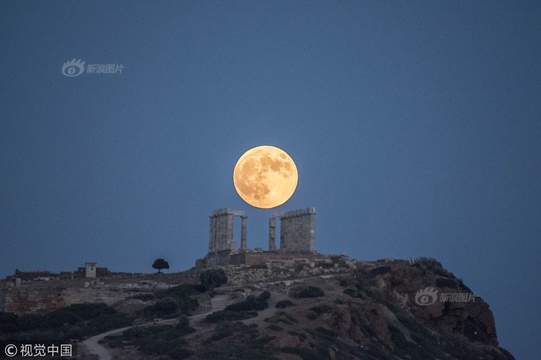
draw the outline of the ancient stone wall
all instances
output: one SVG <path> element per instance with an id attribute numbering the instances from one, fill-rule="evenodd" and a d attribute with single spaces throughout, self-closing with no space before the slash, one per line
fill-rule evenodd
<path id="1" fill-rule="evenodd" d="M 11 276 L 6 277 L 6 280 L 15 280 L 15 278 L 18 278 L 24 281 L 28 281 L 33 280 L 39 278 L 53 278 L 59 276 L 59 274 L 48 272 L 50 271 L 37 271 L 27 272 L 16 269 L 14 275 L 9 275 Z"/>
<path id="2" fill-rule="evenodd" d="M 85 303 L 103 303 L 110 305 L 135 294 L 129 291 L 120 291 L 107 288 L 91 288 L 93 287 L 79 288 L 63 287 L 39 288 L 23 286 L 0 289 L 0 311 L 9 312 L 21 315 L 33 313 L 41 313 L 50 311 L 74 304 Z"/>
<path id="3" fill-rule="evenodd" d="M 280 221 L 280 251 L 291 252 L 315 252 L 315 208 L 307 208 L 307 209 L 288 212 L 279 215 Z"/>
<path id="4" fill-rule="evenodd" d="M 22 281 L 18 278 L 14 281 L 0 281 L 0 311 L 11 312 L 21 315 L 33 313 L 49 312 L 62 307 L 80 303 L 103 303 L 110 305 L 141 292 L 149 292 L 161 289 L 166 289 L 172 285 L 160 281 L 156 281 L 152 275 L 134 274 L 124 274 L 102 279 L 84 279 L 37 281 Z M 173 278 L 168 276 L 169 281 Z M 173 281 L 177 283 L 179 279 Z M 186 276 L 181 277 L 185 280 Z"/>
<path id="5" fill-rule="evenodd" d="M 51 311 L 66 306 L 65 302 L 63 301 L 62 294 L 63 289 L 54 288 L 50 289 L 32 289 L 25 287 L 19 287 L 11 289 L 1 290 L 5 299 L 4 310 L 0 309 L 0 311 L 10 312 L 19 315 Z"/>
<path id="6" fill-rule="evenodd" d="M 274 262 L 264 264 L 240 265 L 231 265 L 222 267 L 225 271 L 228 277 L 228 284 L 233 285 L 238 285 L 251 284 L 259 282 L 265 282 L 265 283 L 282 280 L 293 279 L 322 275 L 329 275 L 346 272 L 357 267 L 357 261 L 341 256 L 316 255 L 315 257 L 294 258 L 292 262 Z M 252 259 L 264 255 L 254 253 Z"/>
<path id="7" fill-rule="evenodd" d="M 215 252 L 207 254 L 206 258 L 196 260 L 196 268 L 204 268 L 218 266 L 222 266 L 229 265 L 230 261 L 230 251 L 223 251 L 221 252 Z"/>
<path id="8" fill-rule="evenodd" d="M 253 252 L 243 252 L 236 254 L 230 254 L 229 252 L 225 252 L 209 254 L 203 259 L 201 259 L 196 262 L 196 266 L 198 269 L 209 268 L 217 266 L 240 265 L 253 265 L 294 264 L 308 264 L 313 263 L 317 265 L 332 262 L 330 256 L 315 253 L 305 252 L 283 252 L 279 251 L 271 252 L 265 251 L 259 252 L 255 251 Z"/>
<path id="9" fill-rule="evenodd" d="M 112 305 L 134 294 L 134 292 L 113 290 L 106 288 L 68 288 L 63 291 L 61 295 L 64 301 L 67 306 L 86 302 L 93 303 L 104 303 L 108 305 Z"/>

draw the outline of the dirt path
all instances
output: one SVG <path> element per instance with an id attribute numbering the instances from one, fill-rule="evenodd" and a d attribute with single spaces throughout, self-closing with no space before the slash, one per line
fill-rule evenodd
<path id="1" fill-rule="evenodd" d="M 123 328 L 112 330 L 89 338 L 81 343 L 86 346 L 90 353 L 98 356 L 100 360 L 111 360 L 112 358 L 107 348 L 103 347 L 102 345 L 98 343 L 101 340 L 106 336 L 116 334 L 124 331 L 130 328 L 130 327 Z"/>
<path id="2" fill-rule="evenodd" d="M 179 319 L 168 319 L 163 321 L 145 323 L 145 324 L 131 326 L 112 330 L 99 334 L 87 339 L 81 343 L 87 348 L 90 354 L 97 355 L 100 360 L 112 360 L 112 356 L 108 349 L 98 342 L 110 335 L 116 335 L 130 328 L 137 326 L 162 325 L 176 323 Z M 207 313 L 195 315 L 189 317 L 190 320 L 198 320 L 216 311 L 222 310 L 225 308 L 229 294 L 219 294 L 211 299 L 211 310 Z"/>
<path id="3" fill-rule="evenodd" d="M 100 334 L 99 334 L 87 339 L 81 343 L 88 349 L 91 354 L 98 355 L 100 360 L 112 360 L 112 356 L 108 349 L 103 346 L 98 342 L 106 336 L 118 334 L 134 326 L 145 326 L 154 325 L 173 324 L 179 320 L 176 319 L 169 319 L 156 322 L 151 322 L 113 330 Z M 214 312 L 222 310 L 226 307 L 230 291 L 239 286 L 230 286 L 217 289 L 223 291 L 211 299 L 211 310 L 203 314 L 194 315 L 189 317 L 189 319 L 199 321 L 206 316 Z M 276 302 L 287 297 L 274 293 L 274 298 L 270 305 L 269 303 L 269 308 L 259 313 L 257 318 L 247 319 L 242 322 L 246 324 L 255 323 L 261 324 L 265 318 L 271 315 L 275 311 L 274 306 Z M 320 275 L 303 278 L 287 279 L 294 282 L 299 280 L 303 282 L 315 279 L 335 277 L 336 273 L 332 275 Z M 259 288 L 264 285 L 281 281 L 263 282 L 252 284 Z M 246 286 L 250 285 L 242 285 Z"/>

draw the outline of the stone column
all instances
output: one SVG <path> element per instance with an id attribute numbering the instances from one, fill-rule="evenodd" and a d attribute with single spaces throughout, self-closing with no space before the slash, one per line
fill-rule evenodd
<path id="1" fill-rule="evenodd" d="M 247 249 L 247 216 L 241 216 L 241 251 L 246 251 Z"/>
<path id="2" fill-rule="evenodd" d="M 316 251 L 315 242 L 315 208 L 309 208 L 309 250 L 310 252 L 314 252 Z"/>
<path id="3" fill-rule="evenodd" d="M 269 251 L 275 251 L 276 249 L 275 239 L 276 235 L 276 219 L 274 216 L 269 218 Z"/>
<path id="4" fill-rule="evenodd" d="M 209 219 L 210 219 L 209 234 L 209 242 L 208 253 L 211 253 L 215 251 L 215 233 L 216 231 L 215 227 L 216 225 L 214 216 L 210 216 Z"/>
<path id="5" fill-rule="evenodd" d="M 234 216 L 231 212 L 226 215 L 226 234 L 225 249 L 223 250 L 232 250 L 236 248 L 234 241 L 233 226 Z"/>
<path id="6" fill-rule="evenodd" d="M 283 218 L 280 218 L 280 251 L 287 251 L 287 241 L 285 237 L 287 226 L 288 228 L 288 220 Z"/>

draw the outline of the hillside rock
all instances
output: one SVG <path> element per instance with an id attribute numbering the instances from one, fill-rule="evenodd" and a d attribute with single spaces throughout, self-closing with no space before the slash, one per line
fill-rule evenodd
<path id="1" fill-rule="evenodd" d="M 480 359 L 503 360 L 514 359 L 510 353 L 499 347 L 493 315 L 487 303 L 477 296 L 458 279 L 433 259 L 422 259 L 418 261 L 385 260 L 374 262 L 360 262 L 348 271 L 337 273 L 329 277 L 309 277 L 291 284 L 295 291 L 283 282 L 261 283 L 251 293 L 257 295 L 258 291 L 267 290 L 271 291 L 270 307 L 255 318 L 242 322 L 257 326 L 256 331 L 252 330 L 250 339 L 242 333 L 234 333 L 217 341 L 210 338 L 200 343 L 189 343 L 189 348 L 195 355 L 194 359 L 218 359 L 235 358 L 244 359 L 242 351 L 252 354 L 261 354 L 270 359 L 400 359 L 408 360 L 443 359 Z M 326 295 L 312 298 L 295 298 L 300 286 L 313 286 L 323 289 Z M 275 309 L 273 304 L 282 299 L 290 299 L 295 305 L 282 309 Z M 213 334 L 212 326 L 204 331 Z M 211 343 L 214 350 L 209 352 L 208 347 Z M 248 280 L 243 278 L 242 285 Z"/>
<path id="2" fill-rule="evenodd" d="M 372 262 L 355 261 L 343 256 L 329 256 L 325 263 L 259 264 L 255 266 L 223 266 L 229 280 L 226 285 L 200 296 L 199 314 L 233 304 L 251 300 L 252 304 L 263 294 L 268 307 L 242 313 L 250 304 L 238 304 L 227 312 L 218 313 L 220 321 L 208 322 L 202 314 L 192 318 L 189 324 L 196 330 L 175 334 L 174 328 L 168 330 L 168 339 L 156 338 L 155 357 L 137 352 L 138 343 L 131 339 L 116 341 L 115 358 L 137 359 L 265 359 L 348 360 L 352 359 L 375 360 L 509 360 L 514 358 L 509 352 L 499 346 L 493 315 L 488 304 L 451 273 L 445 270 L 437 260 L 424 258 L 412 261 L 386 259 Z M 125 276 L 103 279 L 89 286 L 76 280 L 52 282 L 37 281 L 5 282 L 0 288 L 0 310 L 21 314 L 44 312 L 74 303 L 89 302 L 115 303 L 117 308 L 123 312 L 134 312 L 148 305 L 145 301 L 128 298 L 136 294 L 151 293 L 159 289 L 198 280 L 197 268 L 183 273 L 144 277 Z"/>

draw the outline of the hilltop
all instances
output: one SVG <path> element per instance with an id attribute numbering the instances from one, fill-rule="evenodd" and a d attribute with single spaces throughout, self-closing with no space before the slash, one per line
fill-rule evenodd
<path id="1" fill-rule="evenodd" d="M 434 259 L 419 259 L 415 261 L 395 260 L 390 259 L 370 262 L 355 261 L 343 256 L 335 256 L 330 262 L 316 266 L 309 264 L 219 266 L 229 278 L 227 283 L 211 291 L 199 288 L 197 275 L 206 269 L 195 269 L 182 273 L 153 276 L 153 280 L 145 279 L 162 285 L 159 290 L 147 288 L 132 291 L 138 278 L 124 277 L 123 282 L 132 284 L 127 296 L 110 305 L 120 313 L 128 314 L 133 319 L 146 310 L 173 304 L 172 312 L 162 311 L 161 317 L 173 319 L 152 326 L 136 327 L 106 339 L 118 359 L 256 359 L 421 359 L 514 359 L 510 353 L 499 347 L 493 315 L 488 304 Z M 178 307 L 184 307 L 190 318 L 179 316 Z M 224 311 L 214 312 L 213 316 L 199 315 L 222 309 L 227 305 Z M 115 289 L 122 289 L 116 278 Z M 103 278 L 103 284 L 114 282 Z M 131 323 L 144 323 L 139 319 Z"/>

